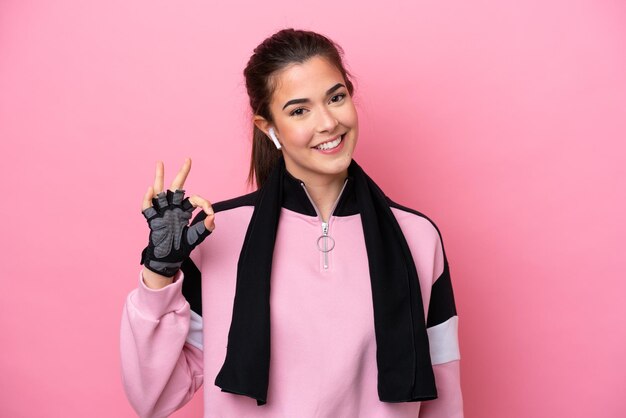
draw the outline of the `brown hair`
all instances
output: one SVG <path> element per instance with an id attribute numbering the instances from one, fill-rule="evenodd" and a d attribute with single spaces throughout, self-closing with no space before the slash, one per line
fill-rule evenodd
<path id="1" fill-rule="evenodd" d="M 345 68 L 342 61 L 343 51 L 341 47 L 323 35 L 310 31 L 290 29 L 283 29 L 266 39 L 254 49 L 254 53 L 249 60 L 244 72 L 248 96 L 253 114 L 261 116 L 269 122 L 273 122 L 269 104 L 275 87 L 272 76 L 277 72 L 294 63 L 302 63 L 315 56 L 320 56 L 326 59 L 340 71 L 345 81 L 348 92 L 352 95 L 353 91 L 353 85 Z M 254 125 L 252 151 L 248 179 L 249 185 L 256 181 L 257 187 L 261 187 L 280 158 L 281 154 L 261 130 Z"/>

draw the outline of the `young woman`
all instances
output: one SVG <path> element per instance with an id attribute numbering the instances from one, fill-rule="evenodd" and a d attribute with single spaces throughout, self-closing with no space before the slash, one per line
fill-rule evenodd
<path id="1" fill-rule="evenodd" d="M 197 195 L 184 199 L 183 188 L 192 162 L 187 159 L 168 190 L 164 191 L 162 163 L 158 163 L 154 183 L 144 196 L 143 212 L 150 226 L 149 244 L 143 252 L 139 287 L 128 296 L 123 315 L 121 341 L 123 380 L 130 402 L 141 417 L 165 417 L 186 403 L 204 382 L 205 417 L 462 417 L 456 311 L 447 261 L 438 228 L 424 215 L 390 201 L 352 158 L 358 136 L 358 117 L 352 100 L 353 86 L 342 62 L 339 47 L 324 36 L 311 32 L 286 29 L 273 35 L 256 48 L 244 72 L 253 115 L 254 133 L 250 177 L 259 185 L 256 192 L 214 205 Z M 194 207 L 203 209 L 188 226 Z"/>

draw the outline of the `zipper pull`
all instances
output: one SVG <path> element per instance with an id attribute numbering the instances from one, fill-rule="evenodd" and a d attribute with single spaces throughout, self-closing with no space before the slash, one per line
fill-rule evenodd
<path id="1" fill-rule="evenodd" d="M 329 224 L 326 222 L 322 222 L 322 234 L 317 241 L 317 245 L 319 250 L 324 253 L 324 269 L 328 269 L 328 252 L 332 250 L 335 246 L 335 242 L 333 238 L 328 235 L 329 228 Z M 329 249 L 328 242 L 329 238 L 331 241 L 331 245 Z M 323 246 L 320 246 L 320 240 L 323 240 Z"/>

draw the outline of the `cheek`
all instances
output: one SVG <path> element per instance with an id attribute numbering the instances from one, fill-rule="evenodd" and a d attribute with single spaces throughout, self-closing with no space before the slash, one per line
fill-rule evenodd
<path id="1" fill-rule="evenodd" d="M 358 125 L 358 117 L 356 109 L 352 103 L 350 103 L 350 106 L 345 106 L 342 110 L 342 120 L 345 125 L 356 128 Z"/>
<path id="2" fill-rule="evenodd" d="M 306 124 L 298 124 L 297 126 L 293 126 L 289 127 L 282 132 L 286 141 L 296 146 L 308 146 L 308 145 L 312 138 L 311 129 L 306 126 Z"/>

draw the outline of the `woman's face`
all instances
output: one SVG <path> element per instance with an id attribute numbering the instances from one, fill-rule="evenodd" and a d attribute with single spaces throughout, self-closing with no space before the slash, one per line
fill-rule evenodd
<path id="1" fill-rule="evenodd" d="M 314 57 L 302 63 L 290 65 L 275 76 L 275 88 L 270 105 L 270 110 L 274 120 L 273 126 L 281 144 L 287 170 L 294 176 L 311 185 L 345 178 L 357 142 L 358 132 L 358 120 L 357 113 L 340 71 L 323 57 Z M 264 128 L 269 128 L 270 124 L 266 124 Z"/>

